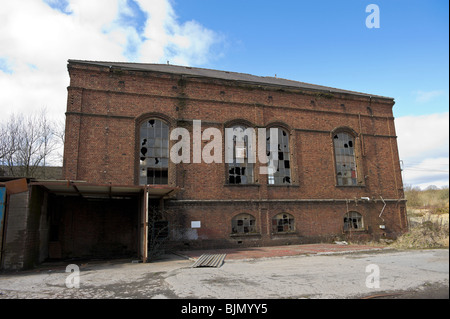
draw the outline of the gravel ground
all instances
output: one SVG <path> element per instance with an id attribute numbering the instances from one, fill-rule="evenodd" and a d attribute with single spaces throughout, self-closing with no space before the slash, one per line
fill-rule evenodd
<path id="1" fill-rule="evenodd" d="M 449 264 L 449 250 L 445 249 L 400 251 L 388 250 L 340 254 L 318 255 L 307 255 L 240 260 L 228 260 L 219 268 L 190 268 L 193 262 L 176 255 L 167 255 L 160 261 L 145 264 L 133 263 L 129 260 L 81 263 L 76 265 L 79 269 L 79 288 L 67 288 L 77 283 L 70 278 L 77 274 L 66 272 L 66 264 L 48 264 L 34 270 L 18 272 L 4 272 L 0 274 L 0 299 L 110 299 L 114 298 L 189 299 L 205 298 L 218 299 L 295 299 L 299 298 L 314 299 L 393 298 L 448 298 Z M 373 285 L 377 282 L 372 279 L 379 272 L 379 288 Z"/>

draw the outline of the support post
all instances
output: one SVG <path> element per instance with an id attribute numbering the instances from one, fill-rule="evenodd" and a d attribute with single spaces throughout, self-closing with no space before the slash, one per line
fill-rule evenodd
<path id="1" fill-rule="evenodd" d="M 148 189 L 145 185 L 144 189 L 143 200 L 142 220 L 141 224 L 142 226 L 141 230 L 142 228 L 141 239 L 142 237 L 141 245 L 141 249 L 142 259 L 143 263 L 146 263 L 148 258 Z"/>

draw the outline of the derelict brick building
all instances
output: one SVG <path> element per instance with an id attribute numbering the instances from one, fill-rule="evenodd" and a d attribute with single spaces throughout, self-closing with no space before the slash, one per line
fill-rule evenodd
<path id="1" fill-rule="evenodd" d="M 0 183 L 3 231 L 1 246 L 1 266 L 5 268 L 25 268 L 49 258 L 110 257 L 135 256 L 147 260 L 148 246 L 165 238 L 174 248 L 212 248 L 305 243 L 343 239 L 393 238 L 407 230 L 406 211 L 393 114 L 394 99 L 276 78 L 169 65 L 81 61 L 69 60 L 70 83 L 67 103 L 63 179 L 58 181 L 26 180 L 6 180 Z M 259 132 L 275 128 L 278 135 L 274 152 L 277 160 L 276 171 L 266 174 L 261 154 L 256 151 L 256 162 L 250 161 L 252 151 L 248 137 L 232 142 L 233 160 L 225 162 L 226 128 L 252 129 Z M 190 143 L 186 161 L 175 164 L 170 155 L 180 136 L 170 136 L 178 128 L 184 128 Z M 213 163 L 194 159 L 201 153 L 216 155 Z M 201 121 L 201 130 L 195 125 Z"/>
<path id="2" fill-rule="evenodd" d="M 352 238 L 393 237 L 406 230 L 407 224 L 401 172 L 392 110 L 394 99 L 276 78 L 170 65 L 100 62 L 69 60 L 70 82 L 66 118 L 66 136 L 64 160 L 64 177 L 71 185 L 71 197 L 62 197 L 61 189 L 46 185 L 58 197 L 63 212 L 58 218 L 66 220 L 58 229 L 62 255 L 75 252 L 82 254 L 103 240 L 105 249 L 133 250 L 144 256 L 149 236 L 146 230 L 152 218 L 152 207 L 158 207 L 166 213 L 158 217 L 162 225 L 169 226 L 166 234 L 174 245 L 185 247 L 222 247 L 242 245 L 268 245 L 311 242 L 351 236 Z M 174 164 L 169 158 L 170 150 L 179 140 L 170 140 L 170 132 L 177 127 L 186 128 L 193 140 L 193 120 L 201 120 L 201 130 L 215 128 L 224 134 L 225 128 L 278 128 L 278 165 L 275 174 L 260 174 L 261 162 L 249 163 L 245 153 L 243 163 L 225 163 L 224 137 L 222 141 L 222 163 L 193 163 L 193 141 L 189 163 Z M 99 192 L 104 194 L 104 203 L 92 199 Z M 210 142 L 208 136 L 201 143 L 201 150 Z"/>

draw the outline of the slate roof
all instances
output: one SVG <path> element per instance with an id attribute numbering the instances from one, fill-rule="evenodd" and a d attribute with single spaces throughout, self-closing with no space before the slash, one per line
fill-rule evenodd
<path id="1" fill-rule="evenodd" d="M 254 84 L 295 88 L 305 89 L 327 93 L 339 93 L 385 99 L 393 100 L 394 98 L 364 93 L 346 90 L 324 86 L 274 77 L 268 77 L 258 76 L 242 73 L 191 67 L 166 64 L 134 63 L 128 62 L 114 62 L 96 61 L 74 60 L 68 60 L 69 64 L 83 64 L 106 67 L 118 68 L 124 70 L 148 71 L 197 77 L 217 79 L 236 81 L 250 84 Z"/>

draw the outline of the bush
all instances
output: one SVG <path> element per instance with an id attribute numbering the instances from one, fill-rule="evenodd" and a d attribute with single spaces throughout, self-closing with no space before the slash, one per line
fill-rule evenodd
<path id="1" fill-rule="evenodd" d="M 409 232 L 402 235 L 392 244 L 392 247 L 402 249 L 416 249 L 449 247 L 449 224 L 438 218 L 432 218 L 430 214 L 426 216 L 422 218 L 422 220 L 416 223 L 411 223 Z"/>
<path id="2" fill-rule="evenodd" d="M 407 200 L 407 204 L 408 208 L 413 209 L 419 209 L 424 208 L 437 210 L 440 214 L 448 212 L 449 202 L 449 187 L 438 188 L 434 186 L 431 186 L 424 190 L 417 187 L 407 186 L 404 189 L 405 197 Z M 442 210 L 442 208 L 446 208 L 448 210 Z"/>
<path id="3" fill-rule="evenodd" d="M 437 207 L 432 209 L 431 209 L 430 213 L 433 214 L 440 215 L 449 214 L 449 207 Z"/>

